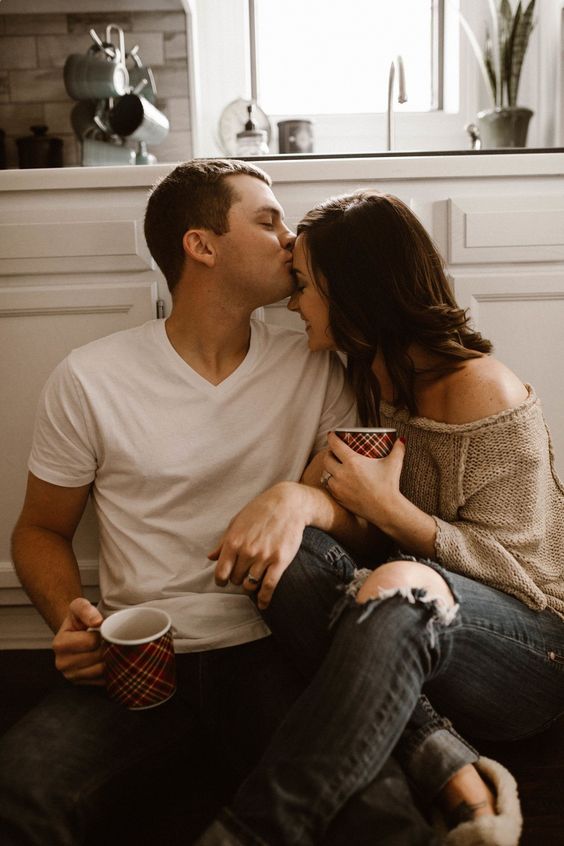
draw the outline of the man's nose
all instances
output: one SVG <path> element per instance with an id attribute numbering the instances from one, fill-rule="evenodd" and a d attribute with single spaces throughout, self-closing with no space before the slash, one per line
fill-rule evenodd
<path id="1" fill-rule="evenodd" d="M 296 235 L 287 228 L 282 235 L 280 239 L 282 247 L 292 253 L 294 245 L 296 239 Z"/>

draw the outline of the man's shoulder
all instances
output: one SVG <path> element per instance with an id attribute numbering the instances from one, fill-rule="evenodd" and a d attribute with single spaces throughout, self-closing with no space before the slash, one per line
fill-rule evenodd
<path id="1" fill-rule="evenodd" d="M 104 362 L 118 366 L 128 354 L 134 355 L 146 349 L 155 330 L 155 319 L 141 325 L 118 331 L 94 340 L 72 350 L 68 357 L 68 361 L 74 366 L 103 366 Z"/>

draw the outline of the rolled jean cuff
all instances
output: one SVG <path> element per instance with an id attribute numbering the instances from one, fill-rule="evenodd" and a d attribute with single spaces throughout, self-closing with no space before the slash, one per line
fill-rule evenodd
<path id="1" fill-rule="evenodd" d="M 462 767 L 477 762 L 479 753 L 456 732 L 448 720 L 442 719 L 443 726 L 427 733 L 423 739 L 415 743 L 415 737 L 411 738 L 409 752 L 401 747 L 401 743 L 396 747 L 395 754 L 415 789 L 425 805 L 431 804 L 446 784 Z"/>
<path id="2" fill-rule="evenodd" d="M 267 842 L 249 830 L 228 808 L 223 807 L 218 816 L 195 842 L 194 846 L 270 846 Z"/>

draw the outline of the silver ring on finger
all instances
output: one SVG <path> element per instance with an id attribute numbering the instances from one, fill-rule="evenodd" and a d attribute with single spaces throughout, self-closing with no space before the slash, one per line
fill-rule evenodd
<path id="1" fill-rule="evenodd" d="M 254 584 L 254 585 L 259 584 L 260 580 L 261 579 L 254 576 L 249 572 L 246 578 L 249 583 Z"/>
<path id="2" fill-rule="evenodd" d="M 323 472 L 320 478 L 320 483 L 322 487 L 327 488 L 329 481 L 332 477 L 332 474 L 327 471 L 323 471 Z"/>

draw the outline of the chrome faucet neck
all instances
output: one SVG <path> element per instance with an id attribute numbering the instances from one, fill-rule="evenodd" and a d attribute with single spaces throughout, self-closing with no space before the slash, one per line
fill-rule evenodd
<path id="1" fill-rule="evenodd" d="M 394 131 L 393 92 L 397 65 L 398 81 L 398 102 L 401 104 L 407 102 L 407 97 L 405 79 L 405 71 L 402 57 L 399 54 L 396 59 L 391 63 L 389 72 L 388 81 L 387 118 L 387 150 L 392 151 L 395 142 Z"/>

